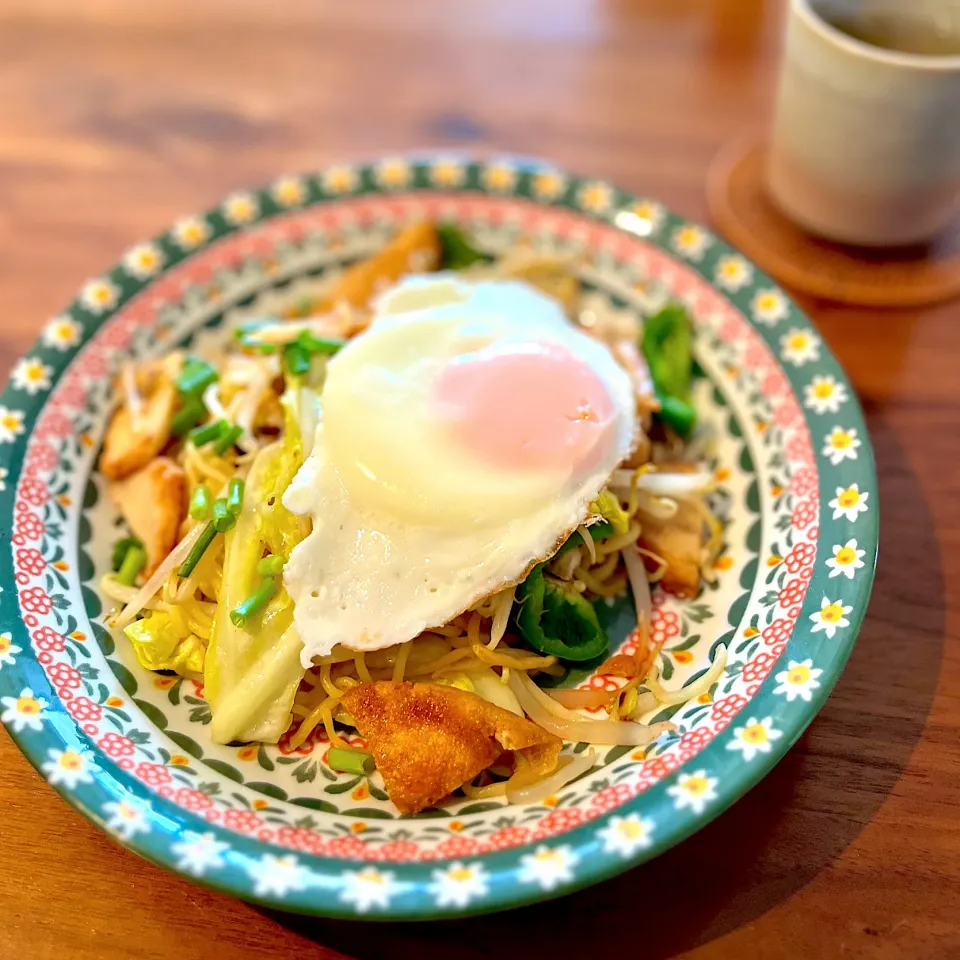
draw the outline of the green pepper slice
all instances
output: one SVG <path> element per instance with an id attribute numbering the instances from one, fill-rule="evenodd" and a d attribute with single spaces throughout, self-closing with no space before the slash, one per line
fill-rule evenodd
<path id="1" fill-rule="evenodd" d="M 560 584 L 546 578 L 543 572 L 544 564 L 538 564 L 516 589 L 515 626 L 531 647 L 545 654 L 556 656 L 560 659 L 575 662 L 590 660 L 605 654 L 609 647 L 609 638 L 600 625 L 594 607 L 572 585 Z"/>
<path id="2" fill-rule="evenodd" d="M 676 397 L 668 396 L 660 397 L 661 408 L 658 414 L 659 418 L 674 429 L 676 433 L 685 438 L 689 436 L 696 424 L 697 414 L 693 406 L 689 403 Z"/>
<path id="3" fill-rule="evenodd" d="M 692 375 L 692 330 L 686 309 L 678 304 L 668 304 L 644 322 L 641 349 L 649 367 L 657 396 L 661 403 L 659 417 L 682 437 L 688 437 L 696 422 L 696 412 L 690 402 Z"/>
<path id="4" fill-rule="evenodd" d="M 478 262 L 485 261 L 486 257 L 472 246 L 457 227 L 449 223 L 441 223 L 436 226 L 437 236 L 440 242 L 441 250 L 439 269 L 444 270 L 461 270 Z"/>
<path id="5" fill-rule="evenodd" d="M 587 529 L 594 541 L 598 541 L 610 536 L 615 532 L 612 524 L 607 521 L 600 521 L 588 526 Z M 554 557 L 561 556 L 572 548 L 583 543 L 582 537 L 578 531 L 574 531 L 555 553 Z"/>

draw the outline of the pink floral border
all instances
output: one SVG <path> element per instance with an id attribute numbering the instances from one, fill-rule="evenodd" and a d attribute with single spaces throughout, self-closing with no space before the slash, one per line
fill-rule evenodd
<path id="1" fill-rule="evenodd" d="M 89 384 L 109 374 L 116 358 L 128 348 L 136 329 L 154 324 L 161 307 L 179 301 L 190 286 L 209 285 L 219 270 L 234 270 L 250 257 L 269 258 L 277 242 L 298 243 L 316 228 L 331 236 L 350 225 L 427 216 L 515 224 L 522 230 L 546 230 L 635 267 L 640 275 L 660 281 L 690 306 L 699 323 L 711 323 L 719 339 L 739 351 L 742 368 L 755 378 L 772 407 L 772 420 L 783 432 L 789 489 L 797 499 L 790 521 L 798 541 L 783 561 L 791 576 L 779 593 L 775 618 L 760 634 L 763 646 L 743 669 L 744 690 L 714 701 L 709 716 L 660 756 L 637 763 L 636 777 L 595 793 L 589 805 L 548 810 L 535 825 L 504 827 L 483 840 L 457 835 L 455 821 L 449 825 L 453 835 L 428 849 L 411 840 L 372 844 L 357 835 L 328 839 L 312 830 L 290 826 L 274 829 L 250 810 L 226 811 L 219 821 L 227 827 L 291 849 L 362 860 L 433 860 L 500 850 L 556 836 L 617 808 L 699 754 L 749 702 L 786 648 L 812 575 L 818 526 L 819 487 L 810 433 L 787 377 L 769 347 L 743 314 L 692 268 L 653 245 L 606 224 L 569 211 L 512 198 L 426 192 L 397 196 L 357 197 L 280 216 L 210 244 L 169 270 L 112 316 L 90 340 L 55 387 L 32 432 L 16 496 L 12 539 L 20 614 L 29 631 L 36 656 L 66 709 L 100 749 L 138 779 L 185 808 L 203 815 L 195 790 L 172 788 L 164 765 L 134 761 L 135 745 L 130 739 L 103 727 L 103 706 L 78 693 L 82 677 L 64 653 L 71 642 L 82 648 L 87 641 L 61 635 L 51 614 L 55 602 L 41 584 L 47 562 L 36 546 L 45 531 L 41 510 L 52 497 L 43 477 L 59 462 L 57 444 L 73 434 L 75 419 L 86 410 Z"/>

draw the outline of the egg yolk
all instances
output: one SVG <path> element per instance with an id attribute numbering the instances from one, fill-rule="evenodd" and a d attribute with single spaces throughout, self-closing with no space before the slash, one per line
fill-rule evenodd
<path id="1" fill-rule="evenodd" d="M 564 348 L 554 344 L 528 342 L 465 354 L 448 362 L 439 375 L 436 390 L 441 415 L 451 427 L 453 438 L 482 460 L 498 467 L 524 471 L 572 469 L 576 473 L 587 473 L 601 461 L 615 439 L 616 409 L 605 387 L 588 365 Z"/>

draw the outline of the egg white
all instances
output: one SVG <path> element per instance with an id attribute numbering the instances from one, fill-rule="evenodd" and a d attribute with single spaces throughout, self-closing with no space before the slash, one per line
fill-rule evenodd
<path id="1" fill-rule="evenodd" d="M 430 627 L 446 623 L 481 598 L 523 578 L 533 564 L 551 554 L 588 514 L 588 506 L 633 447 L 636 425 L 630 379 L 601 344 L 575 329 L 565 318 L 559 304 L 522 283 L 494 281 L 470 284 L 444 274 L 407 280 L 381 299 L 374 323 L 330 361 L 312 453 L 284 495 L 283 502 L 293 512 L 313 517 L 313 532 L 294 550 L 284 571 L 284 582 L 295 603 L 295 619 L 304 644 L 303 663 L 329 654 L 338 643 L 357 650 L 373 650 L 408 640 Z M 433 376 L 452 358 L 490 344 L 532 340 L 562 345 L 587 364 L 604 384 L 616 408 L 615 440 L 587 476 L 561 470 L 519 471 L 493 467 L 452 446 L 430 410 Z"/>

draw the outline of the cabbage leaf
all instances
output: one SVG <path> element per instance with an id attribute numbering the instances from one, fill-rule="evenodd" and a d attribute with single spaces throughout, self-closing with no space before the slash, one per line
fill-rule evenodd
<path id="1" fill-rule="evenodd" d="M 172 671 L 190 679 L 200 680 L 203 675 L 207 642 L 190 631 L 179 611 L 172 613 L 158 610 L 147 613 L 145 617 L 128 625 L 123 631 L 131 642 L 139 664 L 146 669 L 153 671 Z"/>
<path id="2" fill-rule="evenodd" d="M 250 741 L 276 742 L 289 726 L 293 700 L 305 671 L 299 659 L 302 643 L 293 622 L 293 601 L 282 585 L 252 630 L 238 628 L 230 621 L 230 612 L 254 590 L 260 579 L 255 568 L 265 552 L 286 557 L 308 532 L 307 521 L 286 510 L 280 498 L 303 462 L 303 450 L 296 419 L 288 414 L 284 439 L 259 450 L 246 480 L 243 505 L 235 527 L 226 534 L 222 583 L 204 671 L 205 692 L 212 712 L 211 734 L 215 742 Z"/>
<path id="3" fill-rule="evenodd" d="M 619 534 L 627 533 L 629 529 L 629 516 L 621 507 L 619 499 L 608 488 L 604 488 L 595 500 L 590 505 L 591 514 L 600 516 L 610 524 L 615 532 Z"/>

